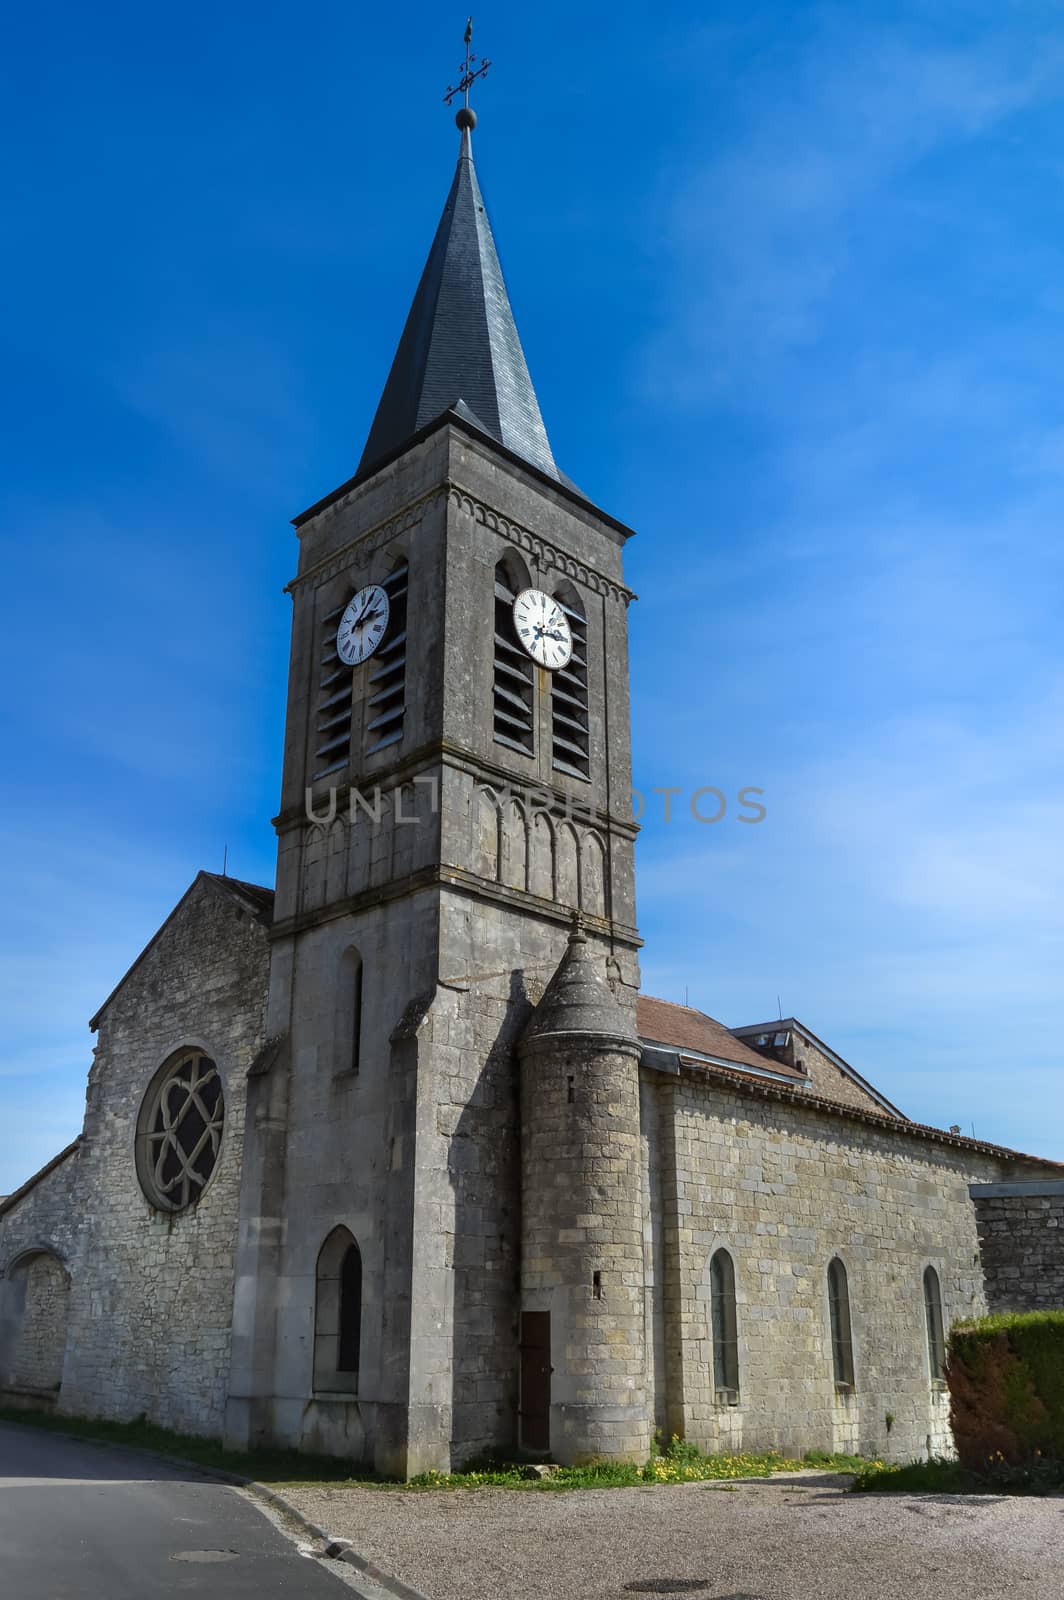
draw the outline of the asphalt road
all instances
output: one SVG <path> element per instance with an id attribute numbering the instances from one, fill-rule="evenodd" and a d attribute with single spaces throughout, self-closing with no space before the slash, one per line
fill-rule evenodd
<path id="1" fill-rule="evenodd" d="M 257 1600 L 277 1594 L 307 1600 L 350 1600 L 352 1589 L 327 1567 L 301 1553 L 244 1494 L 227 1486 L 134 1453 L 58 1438 L 34 1429 L 0 1424 L 0 1594 L 9 1600 L 159 1600 L 210 1596 L 212 1600 Z"/>

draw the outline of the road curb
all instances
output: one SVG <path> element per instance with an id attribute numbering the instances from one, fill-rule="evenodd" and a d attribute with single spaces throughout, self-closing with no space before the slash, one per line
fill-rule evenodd
<path id="1" fill-rule="evenodd" d="M 303 1532 L 322 1543 L 321 1555 L 326 1559 L 342 1560 L 364 1574 L 399 1600 L 428 1600 L 425 1596 L 379 1568 L 372 1561 L 360 1555 L 348 1541 L 337 1538 L 313 1522 L 301 1511 L 277 1491 L 254 1480 L 241 1479 L 242 1485 L 268 1502 L 298 1524 Z"/>
<path id="2" fill-rule="evenodd" d="M 21 1423 L 4 1419 L 4 1425 L 21 1428 L 38 1436 L 42 1434 L 115 1452 L 140 1455 L 186 1471 L 191 1471 L 206 1479 L 245 1489 L 267 1502 L 296 1524 L 301 1532 L 320 1542 L 319 1559 L 342 1560 L 355 1568 L 399 1600 L 428 1600 L 425 1596 L 379 1568 L 371 1561 L 359 1554 L 348 1541 L 336 1538 L 314 1523 L 301 1511 L 276 1490 L 256 1480 L 219 1468 L 208 1468 L 186 1458 L 112 1440 L 94 1439 L 82 1434 L 53 1428 L 41 1429 L 30 1423 Z"/>

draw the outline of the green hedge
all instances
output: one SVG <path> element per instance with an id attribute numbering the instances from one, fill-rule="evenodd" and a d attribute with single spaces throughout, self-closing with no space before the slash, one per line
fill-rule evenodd
<path id="1" fill-rule="evenodd" d="M 950 1332 L 946 1373 L 951 1397 L 951 1423 L 961 1465 L 978 1473 L 1050 1463 L 1064 1464 L 1064 1310 L 998 1315 L 956 1325 Z"/>

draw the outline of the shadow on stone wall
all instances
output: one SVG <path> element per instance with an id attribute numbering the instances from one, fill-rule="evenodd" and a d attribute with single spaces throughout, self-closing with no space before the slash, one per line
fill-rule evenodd
<path id="1" fill-rule="evenodd" d="M 448 1169 L 454 1200 L 454 1297 L 452 1330 L 453 1458 L 456 1466 L 486 1451 L 512 1453 L 516 1444 L 518 1381 L 518 1315 L 520 1284 L 520 1204 L 519 1081 L 515 1045 L 533 1009 L 522 968 L 511 972 L 504 1018 L 498 1026 L 499 1001 L 485 1001 L 476 1023 L 488 1049 L 476 1052 L 482 1060 L 449 1144 Z"/>

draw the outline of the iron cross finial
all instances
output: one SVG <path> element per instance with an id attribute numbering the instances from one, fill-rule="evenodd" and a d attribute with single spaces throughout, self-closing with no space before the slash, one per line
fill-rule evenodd
<path id="1" fill-rule="evenodd" d="M 444 103 L 450 105 L 457 94 L 463 94 L 463 104 L 456 118 L 459 126 L 464 129 L 475 125 L 475 115 L 469 107 L 469 91 L 474 82 L 485 75 L 491 65 L 490 59 L 483 59 L 477 66 L 478 58 L 471 50 L 472 32 L 472 17 L 468 17 L 464 40 L 466 48 L 464 61 L 461 65 L 461 75 L 456 85 L 449 86 L 444 98 Z"/>

